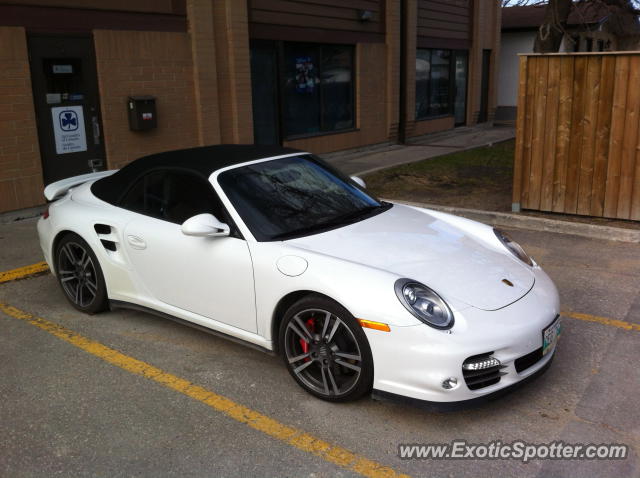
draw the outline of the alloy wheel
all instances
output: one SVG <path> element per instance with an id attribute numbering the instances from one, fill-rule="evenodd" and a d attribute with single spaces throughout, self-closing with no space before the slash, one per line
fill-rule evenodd
<path id="1" fill-rule="evenodd" d="M 60 249 L 58 259 L 58 273 L 63 289 L 72 302 L 78 306 L 84 308 L 90 306 L 95 299 L 98 292 L 98 278 L 95 266 L 89 253 L 84 246 L 75 242 L 67 242 Z"/>
<path id="2" fill-rule="evenodd" d="M 348 394 L 357 384 L 362 372 L 362 355 L 354 334 L 344 321 L 327 310 L 317 309 L 308 309 L 297 313 L 289 321 L 286 327 L 284 337 L 286 358 L 293 372 L 304 385 L 316 393 L 328 397 L 339 397 Z"/>

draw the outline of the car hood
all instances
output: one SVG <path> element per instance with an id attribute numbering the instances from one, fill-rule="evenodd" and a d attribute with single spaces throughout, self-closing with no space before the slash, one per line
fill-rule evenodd
<path id="1" fill-rule="evenodd" d="M 401 205 L 395 205 L 391 209 L 374 217 L 343 227 L 322 233 L 287 241 L 288 245 L 298 248 L 388 271 L 402 277 L 419 281 L 433 289 L 445 298 L 449 297 L 483 310 L 496 310 L 511 304 L 527 294 L 534 284 L 534 272 L 497 244 L 491 244 L 469 232 L 425 211 Z M 505 278 L 512 286 L 504 283 Z"/>

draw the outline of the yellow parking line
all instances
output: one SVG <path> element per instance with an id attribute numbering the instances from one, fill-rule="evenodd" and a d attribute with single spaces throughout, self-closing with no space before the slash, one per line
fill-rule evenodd
<path id="1" fill-rule="evenodd" d="M 38 263 L 3 272 L 0 272 L 0 283 L 8 282 L 21 279 L 43 273 L 49 271 L 49 268 L 46 262 L 38 262 Z"/>
<path id="2" fill-rule="evenodd" d="M 235 402 L 223 396 L 125 354 L 82 336 L 67 328 L 33 315 L 4 303 L 0 302 L 0 311 L 11 317 L 22 320 L 43 330 L 109 363 L 134 374 L 140 375 L 201 402 L 233 419 L 295 448 L 309 453 L 348 470 L 369 478 L 380 478 L 409 477 L 339 446 L 322 440 L 300 430 L 281 423 L 276 420 Z"/>
<path id="3" fill-rule="evenodd" d="M 561 313 L 561 315 L 575 319 L 607 325 L 623 329 L 628 330 L 640 331 L 640 324 L 637 324 L 615 319 L 587 314 L 575 312 L 566 311 Z"/>

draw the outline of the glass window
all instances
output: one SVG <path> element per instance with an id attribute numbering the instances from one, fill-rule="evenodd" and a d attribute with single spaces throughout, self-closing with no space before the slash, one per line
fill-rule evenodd
<path id="1" fill-rule="evenodd" d="M 461 87 L 462 82 L 466 83 L 466 70 L 463 74 L 461 79 L 457 74 L 459 64 L 463 61 L 466 66 L 466 51 L 461 51 L 455 54 L 452 50 L 440 49 L 417 49 L 416 54 L 416 118 L 421 119 L 446 115 L 452 115 L 455 111 L 460 115 L 460 105 L 465 103 L 466 98 L 462 98 L 462 93 L 455 94 Z M 455 107 L 458 109 L 454 111 L 454 101 L 458 103 Z M 460 62 L 456 61 L 458 53 L 460 57 Z M 456 82 L 460 83 L 456 90 Z"/>
<path id="2" fill-rule="evenodd" d="M 207 213 L 214 214 L 220 221 L 226 221 L 223 208 L 212 187 L 206 181 L 187 173 L 168 171 L 157 171 L 148 174 L 138 180 L 125 195 L 120 202 L 120 207 L 152 217 L 179 224 L 198 214 Z"/>
<path id="3" fill-rule="evenodd" d="M 167 205 L 165 198 L 165 172 L 158 171 L 150 173 L 141 178 L 129 189 L 120 202 L 120 207 L 145 215 L 165 220 Z"/>
<path id="4" fill-rule="evenodd" d="M 431 67 L 431 50 L 422 49 L 417 50 L 416 61 L 416 118 L 423 118 L 429 116 L 429 83 Z"/>
<path id="5" fill-rule="evenodd" d="M 455 84 L 454 107 L 455 125 L 463 125 L 466 121 L 466 106 L 467 92 L 468 70 L 468 55 L 467 51 L 462 50 L 455 52 Z"/>
<path id="6" fill-rule="evenodd" d="M 239 167 L 223 172 L 218 178 L 219 183 L 247 226 L 258 241 L 281 240 L 317 233 L 352 223 L 386 210 L 390 205 L 376 200 L 352 182 L 314 158 L 307 155 L 278 159 Z"/>
<path id="7" fill-rule="evenodd" d="M 291 136 L 316 133 L 321 131 L 320 120 L 320 92 L 319 61 L 318 48 L 295 44 L 286 43 L 285 47 L 284 76 L 285 80 L 284 93 L 284 124 L 287 137 Z"/>
<path id="8" fill-rule="evenodd" d="M 450 113 L 450 93 L 451 89 L 450 74 L 450 64 L 451 52 L 448 50 L 432 50 L 431 59 L 430 84 L 429 107 L 429 112 L 430 116 L 444 115 Z"/>
<path id="9" fill-rule="evenodd" d="M 322 123 L 324 131 L 332 131 L 353 128 L 353 106 L 354 100 L 353 96 L 352 69 L 352 49 L 339 46 L 325 46 L 321 48 L 322 54 L 322 74 L 321 78 L 322 96 Z"/>
<path id="10" fill-rule="evenodd" d="M 283 121 L 286 137 L 292 137 L 354 128 L 353 54 L 353 46 L 300 44 L 285 42 L 284 47 L 283 69 L 284 87 Z"/>
<path id="11" fill-rule="evenodd" d="M 176 173 L 172 172 L 167 174 L 168 184 L 166 188 L 168 197 L 167 204 L 167 212 L 166 217 L 168 221 L 181 224 L 190 218 L 196 215 L 206 213 L 213 214 L 219 221 L 226 221 L 222 214 L 222 209 L 217 197 L 210 184 L 202 179 L 187 173 Z"/>

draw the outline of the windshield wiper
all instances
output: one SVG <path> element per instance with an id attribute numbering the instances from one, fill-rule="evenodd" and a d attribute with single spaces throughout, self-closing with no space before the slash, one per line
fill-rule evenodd
<path id="1" fill-rule="evenodd" d="M 336 217 L 326 222 L 303 227 L 271 236 L 270 240 L 280 240 L 304 235 L 308 233 L 319 232 L 336 227 L 353 223 L 358 219 L 363 219 L 367 217 L 373 212 L 388 210 L 393 204 L 382 201 L 380 205 L 372 206 L 368 206 Z"/>

